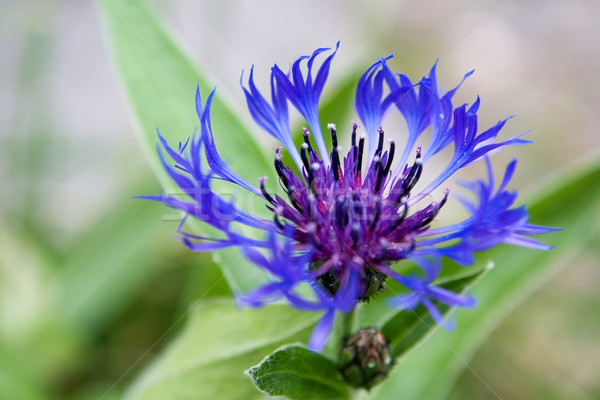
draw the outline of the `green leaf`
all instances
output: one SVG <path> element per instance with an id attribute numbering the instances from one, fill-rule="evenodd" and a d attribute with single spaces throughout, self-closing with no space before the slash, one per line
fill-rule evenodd
<path id="1" fill-rule="evenodd" d="M 162 355 L 136 382 L 126 396 L 126 400 L 188 400 L 204 399 L 241 400 L 257 399 L 263 397 L 242 372 L 260 361 L 267 354 L 286 343 L 306 340 L 309 336 L 313 325 L 320 316 L 316 313 L 307 313 L 291 310 L 288 306 L 276 305 L 257 310 L 237 309 L 231 301 L 210 301 L 202 304 L 193 310 L 186 328 Z"/>
<path id="2" fill-rule="evenodd" d="M 259 364 L 249 369 L 245 373 L 259 390 L 266 394 L 273 396 L 284 396 L 292 400 L 329 399 L 347 399 L 349 395 L 348 386 L 341 378 L 334 362 L 320 354 L 315 353 L 298 345 L 286 345 L 265 357 Z"/>
<path id="3" fill-rule="evenodd" d="M 428 338 L 438 326 L 425 307 L 421 305 L 413 310 L 405 310 L 398 312 L 383 325 L 381 330 L 384 335 L 389 341 L 391 347 L 396 361 L 399 362 L 400 358 L 417 345 Z M 475 282 L 491 269 L 492 264 L 481 268 L 475 268 L 466 270 L 463 274 L 458 274 L 435 283 L 438 286 L 452 291 L 456 293 L 463 293 L 469 289 Z M 438 310 L 446 317 L 455 309 L 443 304 L 437 304 Z"/>
<path id="4" fill-rule="evenodd" d="M 493 260 L 496 266 L 486 277 L 475 284 L 472 291 L 479 301 L 477 309 L 457 311 L 458 331 L 453 333 L 438 331 L 426 342 L 406 356 L 392 372 L 389 378 L 370 394 L 364 393 L 362 398 L 379 399 L 396 398 L 400 392 L 405 399 L 441 399 L 446 395 L 461 370 L 468 367 L 467 362 L 482 342 L 506 315 L 582 250 L 598 237 L 600 224 L 591 221 L 597 221 L 600 198 L 600 165 L 596 162 L 581 173 L 555 179 L 556 185 L 543 191 L 538 199 L 530 202 L 531 221 L 537 224 L 562 227 L 564 231 L 546 235 L 544 240 L 556 246 L 556 250 L 545 252 L 515 247 L 501 246 L 478 256 L 478 264 Z"/>
<path id="5" fill-rule="evenodd" d="M 215 84 L 177 44 L 144 2 L 140 0 L 99 0 L 98 2 L 105 33 L 118 75 L 132 111 L 135 129 L 145 154 L 166 193 L 181 193 L 163 169 L 156 151 L 157 140 L 156 127 L 174 147 L 179 141 L 184 142 L 199 124 L 194 102 L 195 90 L 198 84 L 204 101 Z M 212 106 L 212 126 L 216 144 L 224 160 L 244 178 L 253 183 L 272 169 L 246 126 L 250 125 L 239 117 L 247 111 L 240 112 L 231 104 L 225 102 L 226 97 L 222 91 L 217 91 Z M 255 287 L 257 282 L 264 280 L 265 274 L 253 266 L 235 250 L 220 252 L 224 273 L 234 291 L 247 291 Z M 265 210 L 264 206 L 255 207 L 256 198 L 242 190 L 232 194 L 230 184 L 226 189 L 242 203 L 241 207 Z"/>

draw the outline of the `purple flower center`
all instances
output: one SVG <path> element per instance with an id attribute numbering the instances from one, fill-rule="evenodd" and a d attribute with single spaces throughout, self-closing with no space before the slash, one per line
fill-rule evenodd
<path id="1" fill-rule="evenodd" d="M 289 200 L 267 193 L 262 178 L 261 191 L 270 204 L 269 209 L 273 212 L 276 225 L 283 234 L 285 226 L 280 219 L 285 219 L 294 227 L 293 240 L 312 249 L 309 269 L 315 280 L 331 295 L 335 295 L 340 286 L 345 286 L 353 271 L 359 276 L 358 300 L 367 300 L 374 294 L 383 289 L 390 263 L 405 259 L 415 246 L 415 236 L 425 231 L 447 199 L 448 190 L 441 202 L 434 202 L 424 209 L 409 215 L 407 201 L 422 172 L 421 147 L 417 148 L 415 161 L 410 168 L 407 164 L 398 178 L 392 178 L 390 173 L 395 151 L 395 143 L 390 140 L 388 150 L 384 152 L 384 130 L 379 128 L 378 144 L 372 162 L 363 171 L 363 158 L 366 138 L 360 137 L 357 144 L 357 124 L 353 123 L 351 147 L 344 159 L 340 160 L 340 152 L 335 125 L 329 123 L 332 144 L 331 165 L 326 167 L 310 143 L 310 133 L 304 129 L 304 142 L 299 150 L 303 165 L 301 173 L 295 173 L 281 161 L 282 156 L 277 148 L 274 164 L 281 184 Z"/>

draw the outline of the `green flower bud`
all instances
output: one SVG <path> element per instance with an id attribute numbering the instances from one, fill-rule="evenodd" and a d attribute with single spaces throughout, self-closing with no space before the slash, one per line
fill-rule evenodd
<path id="1" fill-rule="evenodd" d="M 339 370 L 347 383 L 354 387 L 359 387 L 369 389 L 386 378 L 394 363 L 392 352 L 385 338 L 381 332 L 374 328 L 366 328 L 360 330 L 353 336 L 345 341 L 345 345 L 341 348 L 338 362 Z"/>

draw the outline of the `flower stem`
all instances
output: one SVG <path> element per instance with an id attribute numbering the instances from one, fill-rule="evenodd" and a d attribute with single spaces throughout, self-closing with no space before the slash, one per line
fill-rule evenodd
<path id="1" fill-rule="evenodd" d="M 351 337 L 356 329 L 357 317 L 359 307 L 357 305 L 351 312 L 342 314 L 342 330 L 343 336 L 347 337 Z"/>

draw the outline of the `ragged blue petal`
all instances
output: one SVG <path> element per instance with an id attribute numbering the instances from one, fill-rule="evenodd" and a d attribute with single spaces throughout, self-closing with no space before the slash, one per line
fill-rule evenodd
<path id="1" fill-rule="evenodd" d="M 304 56 L 297 59 L 292 66 L 291 78 L 276 65 L 272 68 L 272 72 L 276 83 L 280 91 L 300 113 L 304 117 L 308 123 L 316 141 L 319 152 L 325 166 L 328 167 L 330 163 L 329 156 L 323 137 L 320 125 L 318 113 L 318 103 L 325 83 L 328 76 L 331 62 L 339 47 L 339 41 L 335 49 L 325 60 L 321 65 L 313 82 L 312 75 L 312 68 L 316 57 L 323 52 L 331 49 L 325 48 L 316 49 L 310 57 Z M 305 77 L 301 70 L 301 65 L 302 61 L 308 59 L 307 64 L 308 71 Z"/>

